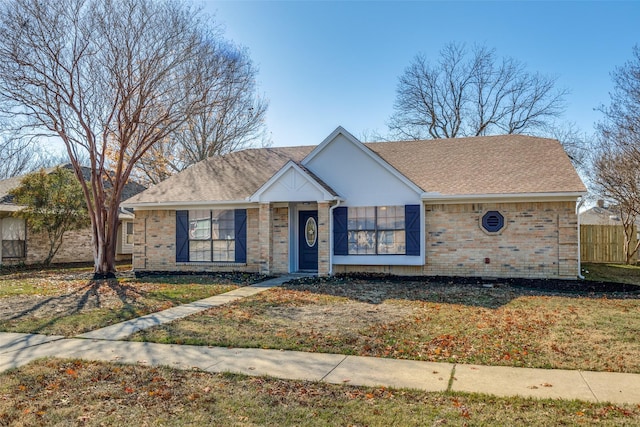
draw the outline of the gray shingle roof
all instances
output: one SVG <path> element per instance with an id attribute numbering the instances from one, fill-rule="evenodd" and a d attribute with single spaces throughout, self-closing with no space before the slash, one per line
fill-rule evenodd
<path id="1" fill-rule="evenodd" d="M 128 200 L 126 204 L 143 203 L 182 203 L 216 201 L 243 201 L 255 192 L 290 160 L 298 163 L 312 151 L 313 146 L 250 149 L 235 152 L 219 157 L 215 157 L 199 162 Z"/>
<path id="2" fill-rule="evenodd" d="M 365 143 L 366 146 L 426 192 L 447 195 L 469 195 L 586 192 L 585 188 L 559 142 L 555 140 L 519 135 L 496 136 L 416 141 Z M 128 200 L 126 204 L 140 204 L 230 201 L 245 201 L 290 160 L 300 163 L 316 146 L 295 147 L 277 147 L 245 150 L 199 162 L 180 173 Z"/>
<path id="3" fill-rule="evenodd" d="M 501 194 L 534 193 L 585 192 L 586 188 L 577 174 L 560 143 L 556 140 L 520 135 L 493 136 L 386 143 L 370 143 L 366 145 L 426 192 L 447 195 Z"/>

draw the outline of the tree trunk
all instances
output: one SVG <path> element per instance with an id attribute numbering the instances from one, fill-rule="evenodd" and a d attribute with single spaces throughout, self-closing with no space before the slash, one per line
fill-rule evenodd
<path id="1" fill-rule="evenodd" d="M 101 213 L 106 216 L 104 223 L 104 227 L 94 227 L 94 280 L 102 279 L 115 278 L 116 266 L 116 259 L 115 255 L 117 243 L 117 234 L 119 203 L 114 206 L 109 206 L 109 208 Z M 115 204 L 112 201 L 111 205 Z"/>
<path id="2" fill-rule="evenodd" d="M 634 259 L 640 246 L 640 240 L 636 240 L 636 241 L 632 248 L 632 243 L 635 237 L 636 229 L 633 223 L 623 225 L 624 237 L 624 244 L 623 251 L 625 258 L 625 264 L 628 265 L 635 264 Z M 635 221 L 635 216 L 630 218 Z"/>

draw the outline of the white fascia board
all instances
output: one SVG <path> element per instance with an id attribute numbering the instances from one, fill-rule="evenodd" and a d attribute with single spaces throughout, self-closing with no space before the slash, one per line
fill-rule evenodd
<path id="1" fill-rule="evenodd" d="M 584 196 L 587 192 L 560 192 L 538 193 L 524 193 L 502 194 L 483 194 L 461 195 L 444 195 L 437 193 L 428 193 L 424 192 L 421 197 L 425 204 L 433 203 L 446 204 L 469 202 L 510 202 L 517 201 L 521 202 L 525 201 L 532 202 L 559 201 L 574 201 L 578 198 Z"/>
<path id="2" fill-rule="evenodd" d="M 332 143 L 338 135 L 342 134 L 346 139 L 393 175 L 402 182 L 418 194 L 421 194 L 425 191 L 410 180 L 372 150 L 367 147 L 354 136 L 339 125 L 329 136 L 308 155 L 300 163 L 305 166 L 328 145 Z M 314 172 L 310 167 L 309 169 Z"/>
<path id="3" fill-rule="evenodd" d="M 12 212 L 17 212 L 25 208 L 25 206 L 11 205 L 7 205 L 9 204 L 5 205 L 0 205 L 0 212 L 9 212 L 14 213 Z"/>
<path id="4" fill-rule="evenodd" d="M 166 202 L 152 203 L 154 202 L 142 203 L 122 203 L 121 206 L 141 211 L 146 210 L 184 210 L 195 209 L 218 208 L 216 209 L 227 208 L 231 209 L 240 208 L 248 208 L 255 207 L 258 205 L 247 200 L 232 200 L 230 201 L 186 201 Z"/>
<path id="5" fill-rule="evenodd" d="M 303 169 L 290 159 L 286 164 L 259 188 L 254 194 L 250 196 L 248 200 L 252 202 L 260 202 L 262 194 L 269 189 L 280 180 L 282 176 L 291 169 L 293 169 L 300 174 L 317 190 L 322 194 L 323 200 L 318 201 L 331 201 L 336 199 L 336 197 L 328 191 Z"/>

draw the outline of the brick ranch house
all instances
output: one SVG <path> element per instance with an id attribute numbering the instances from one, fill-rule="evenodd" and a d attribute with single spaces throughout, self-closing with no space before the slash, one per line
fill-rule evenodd
<path id="1" fill-rule="evenodd" d="M 24 176 L 17 176 L 0 181 L 0 265 L 33 264 L 41 263 L 47 257 L 49 249 L 48 236 L 44 233 L 35 233 L 27 227 L 26 221 L 19 216 L 19 211 L 24 207 L 16 205 L 9 193 L 12 189 L 17 188 Z M 92 246 L 92 231 L 90 226 L 79 230 L 68 231 L 64 235 L 62 245 L 51 262 L 55 263 L 90 262 L 94 260 Z M 118 237 L 116 252 L 116 260 L 130 260 L 133 252 L 133 212 L 123 209 L 119 212 Z M 134 182 L 128 182 L 125 187 L 122 198 L 129 198 L 145 189 L 145 187 Z M 90 176 L 90 169 L 83 166 L 83 176 L 88 180 Z M 71 163 L 59 166 L 68 169 L 72 168 Z M 55 168 L 46 168 L 46 172 L 51 173 Z"/>
<path id="2" fill-rule="evenodd" d="M 403 142 L 362 143 L 340 126 L 318 146 L 248 149 L 201 162 L 124 202 L 124 206 L 135 208 L 133 268 L 137 271 L 242 271 L 275 274 L 309 270 L 322 275 L 355 272 L 373 272 L 408 275 L 518 277 L 575 279 L 579 272 L 578 223 L 575 203 L 587 191 L 558 141 L 518 135 Z"/>

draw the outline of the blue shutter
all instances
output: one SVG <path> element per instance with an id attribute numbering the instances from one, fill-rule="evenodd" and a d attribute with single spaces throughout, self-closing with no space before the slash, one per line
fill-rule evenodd
<path id="1" fill-rule="evenodd" d="M 347 228 L 348 212 L 348 207 L 338 207 L 333 210 L 333 223 L 334 255 L 348 255 L 348 232 Z"/>
<path id="2" fill-rule="evenodd" d="M 421 247 L 420 240 L 420 211 L 421 205 L 405 205 L 405 211 L 406 255 L 419 256 Z"/>
<path id="3" fill-rule="evenodd" d="M 188 210 L 176 211 L 176 262 L 189 262 L 189 231 Z"/>
<path id="4" fill-rule="evenodd" d="M 246 209 L 236 209 L 234 213 L 235 235 L 235 262 L 240 263 L 246 263 L 247 257 L 246 251 L 247 243 L 247 229 L 246 225 L 247 219 L 247 213 Z"/>

